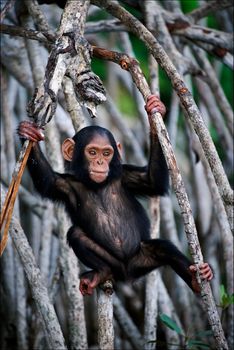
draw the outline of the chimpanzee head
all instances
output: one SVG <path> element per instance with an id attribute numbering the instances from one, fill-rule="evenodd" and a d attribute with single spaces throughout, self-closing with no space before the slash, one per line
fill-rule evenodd
<path id="1" fill-rule="evenodd" d="M 78 180 L 86 184 L 95 184 L 102 185 L 111 180 L 120 177 L 122 170 L 120 151 L 121 151 L 121 145 L 116 142 L 111 132 L 104 128 L 97 126 L 90 126 L 84 128 L 77 132 L 73 138 L 69 138 L 64 141 L 62 147 L 62 152 L 65 160 L 67 161 L 66 168 L 76 176 Z"/>

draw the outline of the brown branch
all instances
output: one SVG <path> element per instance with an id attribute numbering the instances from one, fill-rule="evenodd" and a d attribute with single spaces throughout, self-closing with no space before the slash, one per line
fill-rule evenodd
<path id="1" fill-rule="evenodd" d="M 1 230 L 4 229 L 2 238 L 0 244 L 0 256 L 2 255 L 7 244 L 8 236 L 8 231 L 10 224 L 15 202 L 17 196 L 18 190 L 21 180 L 26 164 L 29 155 L 32 147 L 33 141 L 25 141 L 25 142 L 15 167 L 12 180 L 6 196 L 6 200 L 5 200 L 1 214 L 0 227 Z"/>

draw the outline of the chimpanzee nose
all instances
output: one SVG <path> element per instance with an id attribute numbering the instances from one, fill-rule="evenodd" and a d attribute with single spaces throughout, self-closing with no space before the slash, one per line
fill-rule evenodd
<path id="1" fill-rule="evenodd" d="M 98 159 L 97 162 L 98 165 L 102 165 L 103 164 L 103 160 L 102 159 Z"/>

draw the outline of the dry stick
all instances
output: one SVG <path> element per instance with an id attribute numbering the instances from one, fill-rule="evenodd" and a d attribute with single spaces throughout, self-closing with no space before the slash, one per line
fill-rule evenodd
<path id="1" fill-rule="evenodd" d="M 145 346 L 145 350 L 153 350 L 156 344 L 149 341 L 153 339 L 157 340 L 157 332 L 158 306 L 159 297 L 158 280 L 160 276 L 160 272 L 158 270 L 154 270 L 147 276 L 146 281 L 145 296 L 144 333 L 144 337 L 146 342 Z M 151 227 L 151 238 L 155 239 L 160 237 L 160 230 L 159 230 L 161 218 L 160 215 L 160 197 L 150 198 L 150 205 Z M 152 55 L 149 58 L 150 84 L 152 92 L 160 97 L 159 84 L 159 74 L 158 65 L 156 61 Z M 146 12 L 146 19 L 150 25 L 151 16 Z M 145 9 L 149 10 L 149 6 L 146 5 Z"/>
<path id="2" fill-rule="evenodd" d="M 194 21 L 198 21 L 198 20 L 207 16 L 212 12 L 221 11 L 221 10 L 232 6 L 232 0 L 223 0 L 222 2 L 218 1 L 210 1 L 206 3 L 202 6 L 196 9 L 189 13 L 187 13 L 187 16 L 191 17 Z"/>
<path id="3" fill-rule="evenodd" d="M 27 162 L 28 157 L 30 153 L 33 143 L 32 141 L 25 141 L 17 162 L 12 176 L 12 180 L 9 188 L 7 194 L 3 207 L 1 215 L 0 230 L 5 223 L 3 235 L 0 244 L 0 256 L 2 255 L 5 248 L 7 244 L 8 236 L 8 231 L 11 220 L 12 215 L 16 198 L 23 173 L 25 167 Z"/>
<path id="4" fill-rule="evenodd" d="M 14 5 L 15 1 L 16 0 L 8 0 L 4 7 L 0 13 L 0 21 L 2 22 L 4 19 L 6 15 L 6 14 L 11 8 Z"/>
<path id="5" fill-rule="evenodd" d="M 45 38 L 44 34 L 46 34 L 46 33 L 39 31 L 25 28 L 17 26 L 9 25 L 1 23 L 0 26 L 0 32 L 4 34 L 7 34 L 12 36 L 16 36 L 23 37 L 29 39 L 38 41 L 45 44 L 46 45 L 53 44 Z"/>
<path id="6" fill-rule="evenodd" d="M 203 262 L 203 258 L 199 242 L 196 228 L 190 205 L 186 191 L 177 163 L 169 138 L 166 128 L 159 113 L 154 113 L 152 119 L 152 127 L 156 129 L 157 133 L 169 170 L 174 190 L 177 197 L 178 203 L 181 209 L 181 213 L 184 221 L 185 230 L 191 255 L 199 271 L 199 267 Z M 135 83 L 146 101 L 148 96 L 151 94 L 148 84 L 136 60 L 131 58 L 126 55 L 98 48 L 94 48 L 94 55 L 99 58 L 108 59 L 120 65 L 124 69 L 130 72 Z M 209 283 L 200 279 L 199 273 L 197 273 L 198 282 L 201 288 L 201 296 L 208 318 L 216 343 L 217 349 L 228 349 L 228 347 L 217 310 Z"/>

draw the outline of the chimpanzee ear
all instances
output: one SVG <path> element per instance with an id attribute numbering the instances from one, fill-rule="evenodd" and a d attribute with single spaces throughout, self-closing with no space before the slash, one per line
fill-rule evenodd
<path id="1" fill-rule="evenodd" d="M 116 142 L 117 147 L 119 154 L 120 158 L 122 158 L 122 144 L 120 142 Z"/>
<path id="2" fill-rule="evenodd" d="M 73 139 L 69 138 L 68 138 L 66 139 L 65 139 L 62 145 L 62 153 L 65 160 L 70 161 L 72 160 L 74 150 L 75 142 Z"/>

